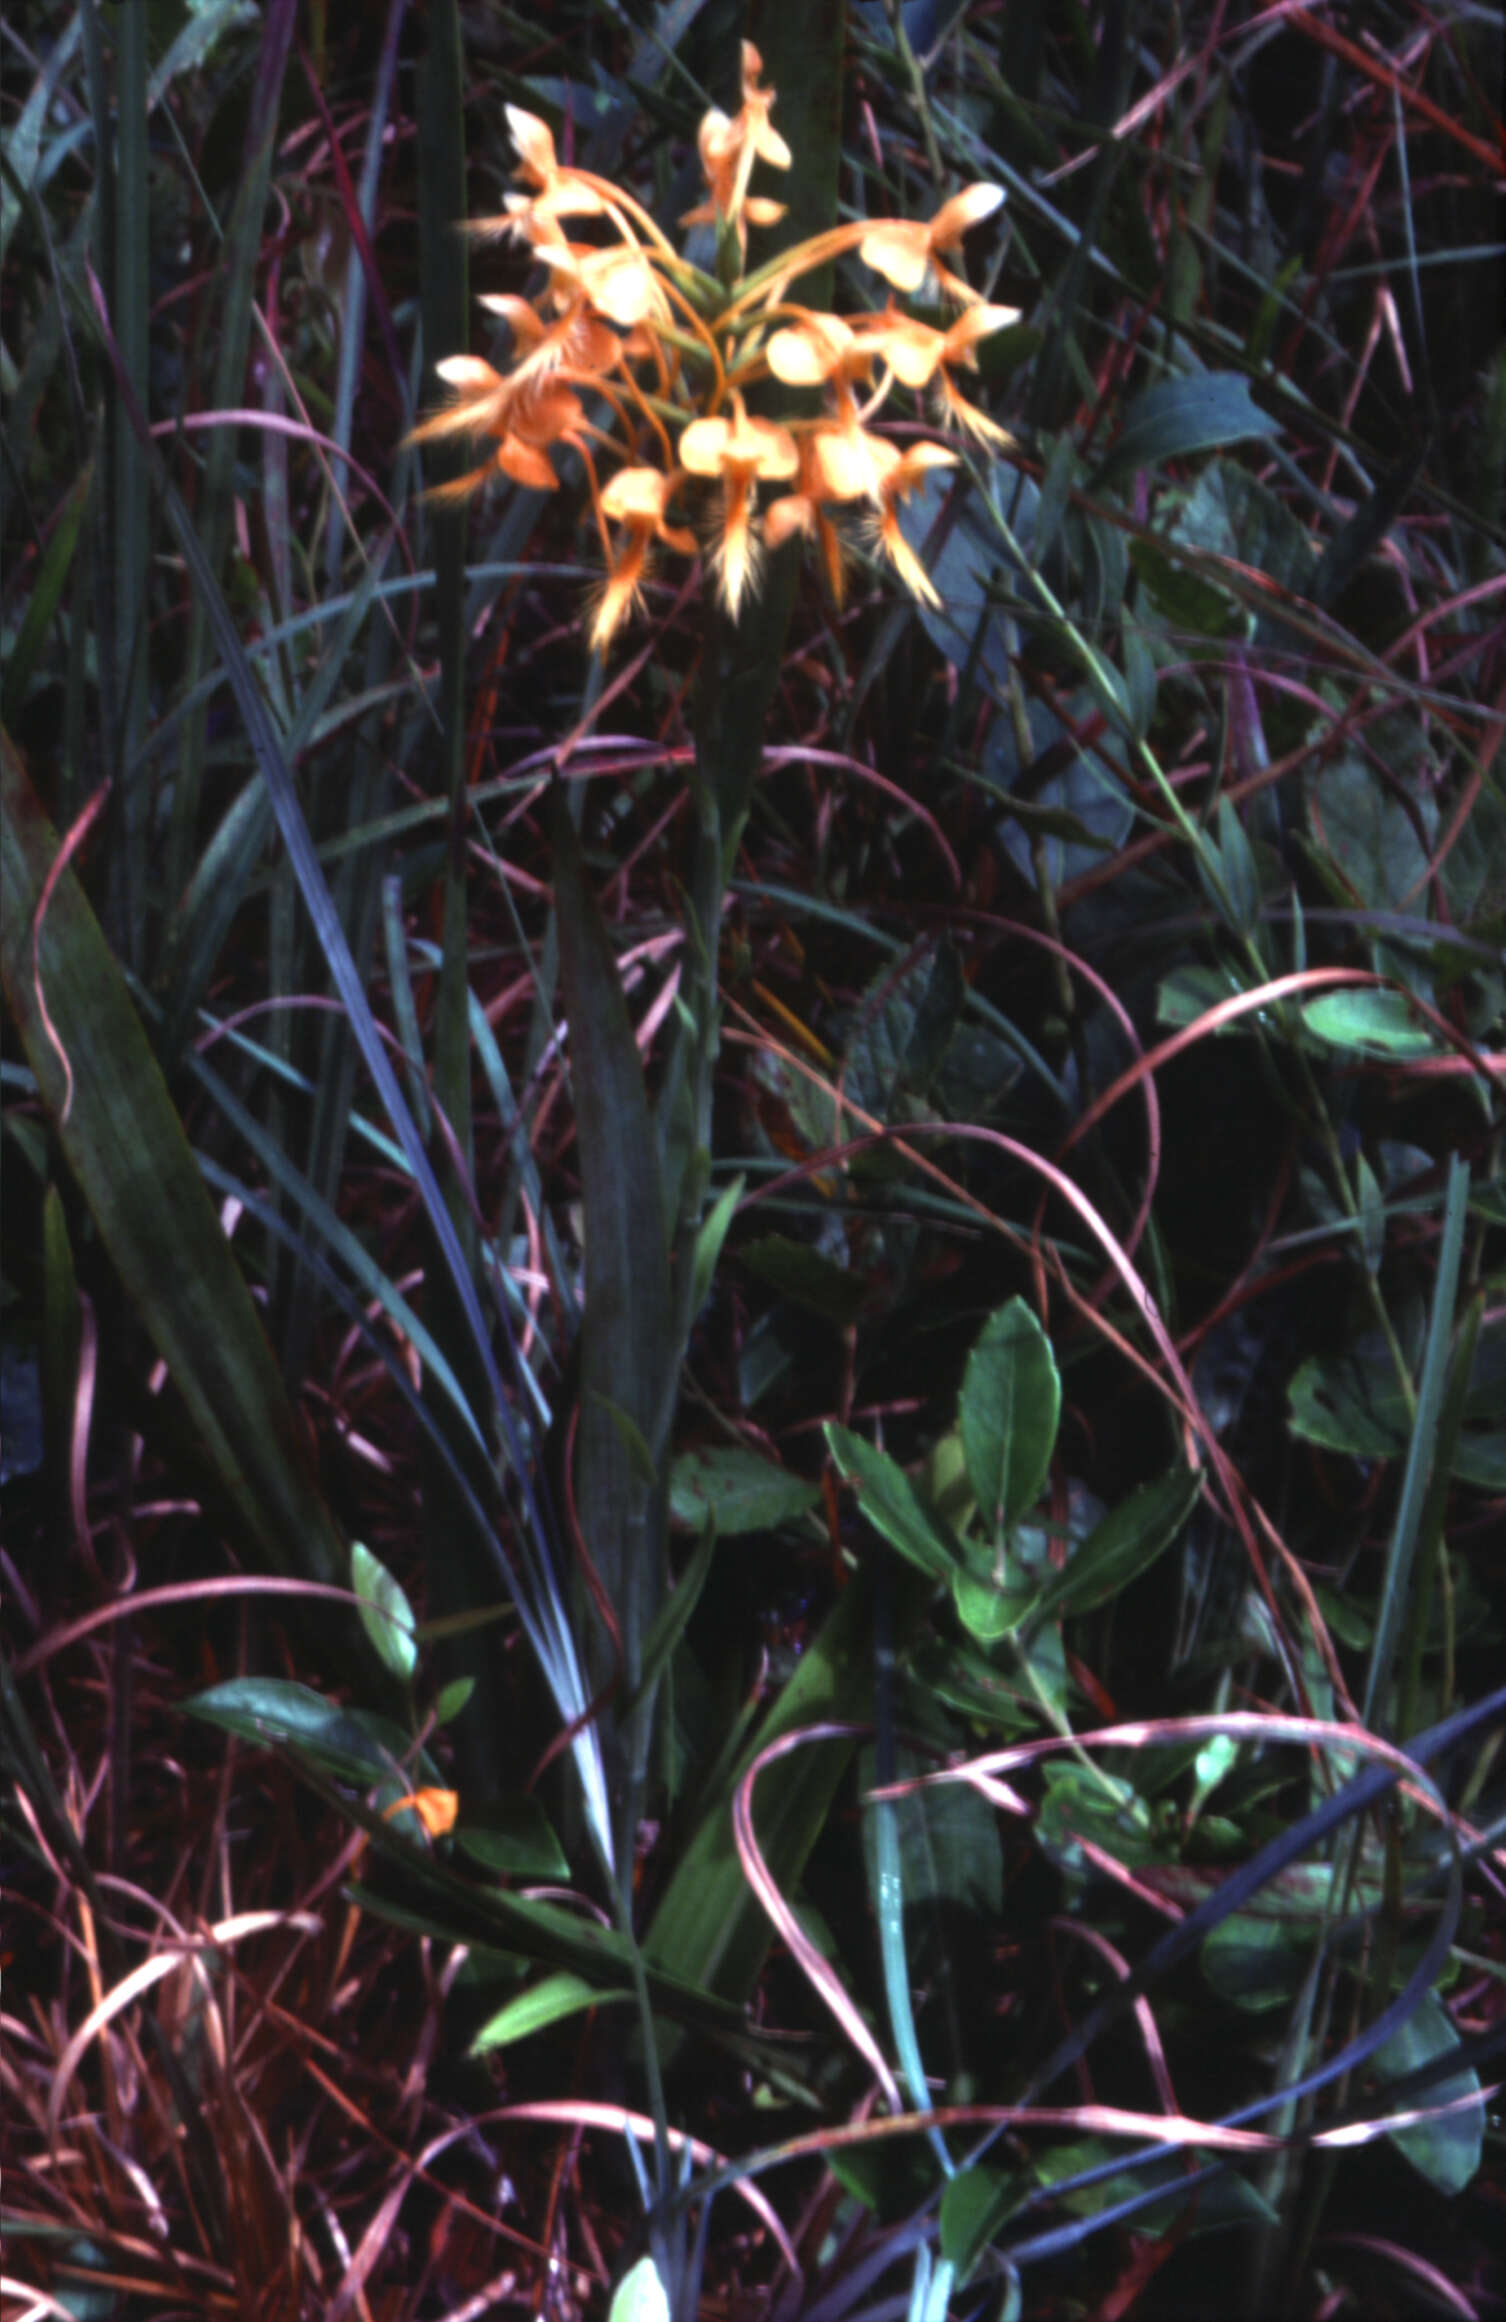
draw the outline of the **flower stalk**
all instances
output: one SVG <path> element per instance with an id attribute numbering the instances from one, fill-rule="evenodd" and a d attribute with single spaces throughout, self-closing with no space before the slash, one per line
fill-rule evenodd
<path id="1" fill-rule="evenodd" d="M 444 494 L 459 499 L 498 476 L 545 491 L 558 486 L 557 455 L 573 451 L 583 466 L 605 570 L 588 623 L 592 651 L 604 658 L 642 607 L 657 562 L 698 559 L 709 584 L 697 705 L 684 968 L 653 1121 L 668 1282 L 666 1350 L 635 1411 L 612 1414 L 635 1429 L 637 1480 L 584 1492 L 600 1519 L 588 1549 L 613 1609 L 617 1696 L 601 1725 L 614 1797 L 619 1877 L 629 1860 L 647 1792 L 655 1706 L 638 1654 L 667 1584 L 664 1489 L 681 1367 L 692 1327 L 697 1243 L 711 1175 L 712 1090 L 720 1023 L 717 959 L 725 887 L 746 817 L 795 564 L 770 558 L 797 537 L 814 550 L 832 600 L 841 605 L 856 547 L 872 549 L 923 604 L 940 600 L 900 520 L 905 499 L 958 458 L 943 431 L 990 455 L 1010 440 L 963 388 L 983 339 L 1017 319 L 1013 309 L 987 304 L 957 268 L 964 234 L 995 212 L 1004 195 L 990 184 L 962 188 L 928 222 L 877 218 L 821 228 L 748 271 L 749 230 L 777 226 L 786 208 L 754 185 L 756 172 L 789 174 L 796 158 L 771 117 L 776 101 L 757 48 L 744 42 L 739 112 L 709 111 L 697 136 L 706 196 L 681 222 L 716 230 L 716 274 L 685 259 L 626 188 L 560 159 L 546 123 L 509 106 L 520 187 L 472 233 L 522 242 L 538 264 L 534 294 L 484 300 L 509 333 L 506 362 L 454 354 L 437 366 L 447 399 L 413 431 L 417 443 L 470 440 L 480 460 Z M 879 279 L 881 302 L 830 312 L 830 269 L 845 257 Z M 595 1409 L 582 1422 L 582 1457 L 606 1470 L 622 1449 Z M 593 1052 L 579 971 L 569 1027 L 577 1070 Z M 923 294 L 941 302 L 945 324 L 912 316 L 901 302 Z M 579 860 L 569 845 L 560 869 L 580 921 Z M 589 1253 L 597 1230 L 587 1204 L 587 1343 L 593 1330 Z M 581 960 L 590 950 L 583 921 L 571 941 Z M 615 1506 L 636 1508 L 610 1538 Z M 613 1674 L 596 1654 L 597 1685 Z"/>

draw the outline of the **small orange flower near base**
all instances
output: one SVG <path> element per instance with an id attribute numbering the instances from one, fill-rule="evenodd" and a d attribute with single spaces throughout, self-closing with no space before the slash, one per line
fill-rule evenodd
<path id="1" fill-rule="evenodd" d="M 426 1787 L 395 1800 L 383 1810 L 383 1819 L 391 1820 L 402 1811 L 412 1809 L 431 1839 L 448 1834 L 454 1827 L 458 1815 L 459 1795 L 453 1791 L 432 1787 Z"/>

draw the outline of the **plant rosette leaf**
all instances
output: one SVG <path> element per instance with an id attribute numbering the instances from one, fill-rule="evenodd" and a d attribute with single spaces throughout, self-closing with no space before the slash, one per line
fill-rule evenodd
<path id="1" fill-rule="evenodd" d="M 567 1882 L 570 1876 L 569 1862 L 542 1805 L 535 1798 L 523 1796 L 478 1808 L 455 1834 L 460 1851 L 479 1866 L 499 1877 L 534 1881 Z"/>
<path id="2" fill-rule="evenodd" d="M 1410 1422 L 1390 1354 L 1378 1335 L 1367 1333 L 1338 1355 L 1309 1357 L 1295 1372 L 1288 1387 L 1289 1421 L 1293 1433 L 1324 1448 L 1358 1460 L 1399 1459 L 1406 1455 Z M 1506 1393 L 1506 1330 L 1488 1325 L 1480 1331 L 1464 1406 L 1464 1425 L 1455 1442 L 1450 1472 L 1457 1480 L 1488 1492 L 1506 1489 L 1506 1434 L 1497 1423 Z"/>
<path id="3" fill-rule="evenodd" d="M 739 1254 L 745 1266 L 790 1301 L 840 1329 L 849 1326 L 860 1314 L 868 1296 L 868 1281 L 810 1246 L 781 1235 L 769 1235 L 744 1247 Z"/>
<path id="4" fill-rule="evenodd" d="M 300 1682 L 275 1678 L 249 1677 L 228 1680 L 184 1701 L 183 1709 L 256 1746 L 284 1746 L 302 1754 L 333 1778 L 367 1787 L 386 1781 L 398 1784 L 394 1795 L 406 1794 L 416 1785 L 440 1786 L 441 1776 L 425 1751 L 413 1752 L 411 1739 L 397 1723 L 376 1713 L 339 1706 Z"/>
<path id="5" fill-rule="evenodd" d="M 981 2256 L 1031 2188 L 1019 2172 L 978 2165 L 958 2172 L 943 2188 L 939 2214 L 939 2235 L 942 2258 L 954 2268 L 958 2281 L 964 2283 Z"/>
<path id="6" fill-rule="evenodd" d="M 934 1581 L 947 1583 L 966 1566 L 965 1551 L 956 1534 L 925 1505 L 906 1473 L 887 1454 L 833 1421 L 824 1428 L 828 1446 L 842 1476 L 856 1483 L 864 1515 L 899 1554 Z"/>
<path id="7" fill-rule="evenodd" d="M 997 529 L 973 493 L 939 470 L 925 475 L 900 508 L 899 522 L 906 541 L 923 562 L 940 603 L 919 600 L 915 608 L 936 647 L 960 670 L 972 665 L 975 674 L 1003 690 L 1010 682 L 1011 658 L 1007 635 L 990 595 L 1013 595 L 1021 575 Z M 1033 480 L 1022 475 L 1013 481 L 1008 494 L 1012 530 L 1019 545 L 1029 555 L 1041 493 Z"/>
<path id="8" fill-rule="evenodd" d="M 1173 1544 L 1195 1505 L 1201 1488 L 1200 1476 L 1178 1468 L 1132 1493 L 1101 1520 L 1059 1573 L 1054 1573 L 1039 1594 L 1033 1616 L 1042 1620 L 1077 1616 L 1112 1600 Z"/>
<path id="9" fill-rule="evenodd" d="M 820 1485 L 790 1473 L 745 1445 L 697 1447 L 676 1457 L 671 1467 L 670 1512 L 675 1523 L 700 1531 L 709 1518 L 714 1519 L 718 1538 L 774 1530 L 798 1518 L 820 1500 Z"/>
<path id="10" fill-rule="evenodd" d="M 1290 2005 L 1310 1968 L 1314 1946 L 1322 1932 L 1322 1923 L 1281 1915 L 1267 1916 L 1236 1912 L 1211 1931 L 1201 1949 L 1202 1970 L 1210 1986 L 1225 2001 L 1244 2012 L 1260 2014 Z"/>
<path id="11" fill-rule="evenodd" d="M 1404 2100 L 1409 2110 L 1413 2105 L 1433 2107 L 1473 2097 L 1459 2111 L 1391 2131 L 1391 2139 L 1409 2162 L 1437 2191 L 1450 2198 L 1462 2191 L 1478 2173 L 1483 2155 L 1485 2112 L 1478 2073 L 1467 2067 L 1433 2082 L 1422 2096 Z M 1383 2083 L 1400 2079 L 1459 2048 L 1459 2037 L 1438 1994 L 1429 1993 L 1405 2024 L 1375 2053 L 1374 2066 Z"/>
<path id="12" fill-rule="evenodd" d="M 1128 1783 L 1080 1764 L 1052 1761 L 1043 1767 L 1044 1795 L 1033 1826 L 1034 1839 L 1050 1862 L 1074 1885 L 1103 1875 L 1092 1858 L 1083 1851 L 1083 1841 L 1120 1864 L 1140 1868 L 1171 1862 L 1175 1850 L 1169 1835 L 1157 1825 L 1147 1804 Z"/>
<path id="13" fill-rule="evenodd" d="M 914 1791 L 890 1802 L 895 1821 L 905 1910 L 946 1904 L 996 1921 L 1003 1907 L 1004 1873 L 998 1818 L 991 1803 L 964 1783 Z M 877 1892 L 877 1841 L 874 1811 L 867 1810 L 863 1819 L 863 1841 L 872 1892 Z M 893 1778 L 901 1780 L 929 1771 L 929 1761 L 903 1747 L 898 1753 Z M 869 1744 L 859 1759 L 858 1779 L 860 1796 L 878 1782 L 876 1750 Z"/>
<path id="14" fill-rule="evenodd" d="M 1050 1344 L 1036 1317 L 1021 1299 L 1015 1298 L 987 1320 L 967 1361 L 959 1403 L 958 1422 L 972 1490 L 986 1523 L 995 1532 L 1014 1523 L 1040 1497 L 1055 1445 L 1061 1402 L 1060 1381 Z"/>
<path id="15" fill-rule="evenodd" d="M 399 1583 L 363 1543 L 354 1542 L 351 1551 L 352 1584 L 356 1594 L 361 1622 L 376 1652 L 388 1671 L 403 1684 L 411 1680 L 417 1663 L 416 1623 L 411 1605 Z"/>
<path id="16" fill-rule="evenodd" d="M 1307 1003 L 1301 1011 L 1305 1028 L 1330 1047 L 1391 1061 L 1401 1061 L 1444 1052 L 1400 991 L 1378 988 L 1332 990 Z"/>

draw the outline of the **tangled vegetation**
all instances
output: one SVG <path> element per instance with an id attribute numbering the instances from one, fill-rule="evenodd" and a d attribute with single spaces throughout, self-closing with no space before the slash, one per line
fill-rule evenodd
<path id="1" fill-rule="evenodd" d="M 1499 2082 L 1506 2043 L 1506 1196 L 1506 334 L 1501 329 L 1502 27 L 1494 12 L 1027 0 L 568 0 L 531 18 L 494 0 L 333 10 L 322 0 L 47 0 L 0 47 L 3 1127 L 3 2225 L 7 2315 L 456 2318 L 513 2310 L 634 2322 L 1506 2314 Z"/>

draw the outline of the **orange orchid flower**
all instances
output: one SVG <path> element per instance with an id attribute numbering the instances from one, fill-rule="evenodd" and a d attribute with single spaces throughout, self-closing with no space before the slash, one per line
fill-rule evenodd
<path id="1" fill-rule="evenodd" d="M 813 457 L 818 499 L 845 501 L 877 495 L 879 475 L 871 452 L 875 440 L 865 428 L 853 388 L 871 378 L 876 348 L 840 317 L 812 310 L 772 335 L 765 353 L 771 370 L 783 383 L 802 386 L 825 384 L 832 392 L 835 407 L 813 432 Z"/>
<path id="2" fill-rule="evenodd" d="M 784 383 L 792 385 L 831 385 L 836 392 L 851 395 L 853 386 L 871 380 L 875 350 L 840 316 L 806 309 L 798 313 L 796 320 L 773 333 L 765 351 L 770 370 Z"/>
<path id="3" fill-rule="evenodd" d="M 888 441 L 879 442 L 883 475 L 879 490 L 878 545 L 916 597 L 933 608 L 939 608 L 942 601 L 927 571 L 902 531 L 898 513 L 900 504 L 934 469 L 957 466 L 958 454 L 929 440 L 918 441 L 902 453 Z"/>
<path id="4" fill-rule="evenodd" d="M 683 216 L 681 224 L 714 223 L 720 219 L 736 226 L 740 248 L 746 249 L 746 224 L 765 225 L 776 223 L 785 213 L 785 206 L 748 193 L 752 167 L 759 157 L 778 169 L 789 169 L 793 163 L 789 147 L 769 119 L 776 92 L 761 86 L 762 57 L 752 42 L 742 42 L 742 107 L 732 119 L 715 107 L 703 117 L 696 141 L 711 199 Z"/>
<path id="5" fill-rule="evenodd" d="M 694 556 L 698 547 L 693 533 L 670 525 L 666 521 L 667 504 L 683 479 L 678 473 L 667 475 L 651 467 L 638 465 L 622 469 L 602 489 L 599 505 L 603 516 L 624 526 L 626 537 L 609 569 L 607 581 L 591 629 L 592 648 L 603 652 L 619 624 L 635 606 L 641 592 L 651 545 L 657 537 L 681 555 Z"/>
<path id="6" fill-rule="evenodd" d="M 845 561 L 840 537 L 821 503 L 828 495 L 820 466 L 816 436 L 807 433 L 798 440 L 799 464 L 797 489 L 776 499 L 764 512 L 764 536 L 770 548 L 777 548 L 798 532 L 817 544 L 834 603 L 840 610 L 845 600 Z"/>
<path id="7" fill-rule="evenodd" d="M 556 380 L 501 375 L 482 359 L 458 354 L 441 360 L 435 368 L 451 392 L 451 402 L 413 429 L 409 443 L 443 440 L 460 435 L 494 437 L 497 447 L 486 464 L 465 476 L 434 487 L 434 497 L 442 502 L 468 498 L 495 470 L 530 488 L 553 491 L 559 482 L 546 452 L 554 443 L 574 438 L 584 423 L 584 409 L 577 397 Z"/>
<path id="8" fill-rule="evenodd" d="M 447 403 L 413 428 L 405 440 L 409 445 L 448 439 L 458 435 L 478 435 L 490 432 L 505 421 L 506 409 L 519 391 L 514 377 L 501 375 L 481 358 L 458 354 L 440 359 L 434 369 L 450 392 Z"/>
<path id="9" fill-rule="evenodd" d="M 852 221 L 804 241 L 739 288 L 728 228 L 744 252 L 749 224 L 773 223 L 785 211 L 749 191 L 756 163 L 789 170 L 792 153 L 770 118 L 775 101 L 756 46 L 742 43 L 742 103 L 734 116 L 710 109 L 697 135 L 710 201 L 685 219 L 718 224 L 721 303 L 626 186 L 560 162 L 548 124 L 515 105 L 506 109 L 518 160 L 503 214 L 471 230 L 513 236 L 537 259 L 543 287 L 482 300 L 510 329 L 510 362 L 454 354 L 437 366 L 446 397 L 407 438 L 412 444 L 478 438 L 487 456 L 476 472 L 438 487 L 438 498 L 461 498 L 498 473 L 537 491 L 557 489 L 553 450 L 570 444 L 585 462 L 607 568 L 589 625 L 591 646 L 603 651 L 638 604 L 657 547 L 694 558 L 698 539 L 668 516 L 675 495 L 691 476 L 717 484 L 721 503 L 708 554 L 722 602 L 735 620 L 756 583 L 762 550 L 801 534 L 817 548 L 836 602 L 844 596 L 844 547 L 835 511 L 866 502 L 877 547 L 922 602 L 936 603 L 936 589 L 899 525 L 899 509 L 932 469 L 955 464 L 957 453 L 931 441 L 903 449 L 873 430 L 875 414 L 897 386 L 931 394 L 933 418 L 990 450 L 1010 446 L 1006 433 L 961 393 L 958 375 L 976 369 L 980 341 L 1017 319 L 1015 310 L 990 305 L 944 262 L 1005 198 L 999 186 L 974 183 L 950 198 L 929 221 Z M 905 316 L 892 296 L 885 313 L 843 317 L 786 303 L 791 284 L 852 249 L 902 294 L 937 286 L 961 313 L 944 329 Z M 783 427 L 748 414 L 743 392 L 768 375 L 791 387 L 823 389 L 824 412 Z M 600 487 L 593 447 L 608 444 L 616 472 Z M 592 220 L 590 243 L 571 239 L 573 218 Z M 760 484 L 788 486 L 759 513 Z"/>
<path id="10" fill-rule="evenodd" d="M 553 322 L 546 321 L 527 300 L 508 294 L 484 294 L 478 302 L 507 321 L 520 352 L 508 379 L 518 386 L 534 386 L 543 378 L 559 370 L 575 378 L 603 376 L 615 368 L 621 356 L 621 342 L 611 328 L 595 312 L 582 294 L 568 297 Z"/>
<path id="11" fill-rule="evenodd" d="M 666 324 L 672 316 L 668 298 L 644 251 L 634 242 L 599 249 L 548 238 L 536 243 L 537 254 L 565 282 L 577 290 L 595 313 L 629 330 L 649 318 Z"/>
<path id="12" fill-rule="evenodd" d="M 608 207 L 601 194 L 581 173 L 558 162 L 553 137 L 546 122 L 511 103 L 505 107 L 505 117 L 520 159 L 514 174 L 532 190 L 506 195 L 504 215 L 471 222 L 470 231 L 479 236 L 525 232 L 530 221 L 545 225 L 566 216 L 602 215 Z"/>
<path id="13" fill-rule="evenodd" d="M 679 446 L 680 465 L 690 474 L 722 480 L 723 516 L 716 553 L 725 605 L 735 620 L 755 573 L 758 543 L 753 528 L 754 491 L 758 480 L 784 480 L 798 473 L 799 455 L 794 437 L 784 428 L 747 414 L 740 391 L 732 389 L 733 418 L 715 417 L 694 420 L 684 429 Z"/>
<path id="14" fill-rule="evenodd" d="M 1020 310 L 980 303 L 968 306 L 945 332 L 901 314 L 891 301 L 885 316 L 871 318 L 864 336 L 904 385 L 916 391 L 935 385 L 941 423 L 958 426 L 981 441 L 1004 449 L 1013 442 L 1006 432 L 961 395 L 951 374 L 954 366 L 977 370 L 976 342 L 1018 321 Z"/>
<path id="15" fill-rule="evenodd" d="M 960 304 L 981 304 L 980 294 L 940 264 L 942 256 L 959 248 L 966 231 L 992 214 L 1004 202 L 1004 190 L 995 184 L 974 183 L 946 201 L 930 221 L 880 220 L 873 224 L 859 242 L 860 259 L 900 291 L 913 295 L 921 290 L 932 274 L 945 294 Z"/>

